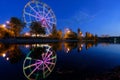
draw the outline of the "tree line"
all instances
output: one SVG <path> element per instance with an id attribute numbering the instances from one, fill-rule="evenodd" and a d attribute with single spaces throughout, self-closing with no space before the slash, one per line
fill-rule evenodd
<path id="1" fill-rule="evenodd" d="M 94 35 L 88 32 L 87 31 L 85 35 L 83 38 L 83 34 L 79 28 L 78 27 L 78 32 L 76 33 L 71 30 L 71 29 L 67 32 L 63 34 L 62 31 L 63 30 L 58 30 L 57 31 L 56 26 L 54 23 L 50 34 L 48 34 L 50 35 L 46 37 L 50 38 L 57 39 L 75 39 L 84 40 L 82 39 L 88 40 L 92 40 L 97 38 L 97 35 L 94 36 Z M 0 31 L 0 38 L 6 37 L 23 37 L 25 36 L 21 36 L 21 31 L 22 33 L 23 28 L 25 28 L 26 24 L 27 23 L 25 23 L 21 20 L 16 17 L 11 17 L 10 21 L 9 22 L 6 26 L 8 27 L 6 28 L 2 28 L 0 27 L 1 28 Z M 30 30 L 30 32 L 29 30 L 30 35 L 35 34 L 37 38 L 38 33 L 40 35 L 45 35 L 46 33 L 46 28 L 42 26 L 42 23 L 40 22 L 35 21 L 31 22 L 31 25 L 29 26 Z M 2 37 L 1 36 L 2 34 Z"/>

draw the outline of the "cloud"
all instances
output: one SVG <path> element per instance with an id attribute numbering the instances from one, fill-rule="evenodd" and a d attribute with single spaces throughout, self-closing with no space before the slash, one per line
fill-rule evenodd
<path id="1" fill-rule="evenodd" d="M 89 22 L 93 21 L 96 16 L 97 15 L 92 15 L 82 11 L 77 12 L 73 17 L 72 16 L 73 21 L 79 24 L 85 24 Z"/>
<path id="2" fill-rule="evenodd" d="M 80 11 L 76 13 L 71 16 L 70 18 L 66 19 L 59 19 L 58 22 L 59 23 L 63 25 L 70 26 L 74 26 L 77 25 L 75 26 L 85 24 L 90 22 L 93 21 L 96 16 L 97 15 L 91 15 L 85 12 L 81 11 Z"/>

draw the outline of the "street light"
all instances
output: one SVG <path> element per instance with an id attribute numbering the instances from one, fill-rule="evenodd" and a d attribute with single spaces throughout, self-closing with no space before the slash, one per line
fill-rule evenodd
<path id="1" fill-rule="evenodd" d="M 5 22 L 8 24 L 11 22 L 7 21 Z"/>
<path id="2" fill-rule="evenodd" d="M 71 32 L 69 28 L 66 28 L 65 31 L 65 33 L 70 33 Z"/>
<path id="3" fill-rule="evenodd" d="M 4 57 L 7 55 L 5 53 L 1 55 Z"/>
<path id="4" fill-rule="evenodd" d="M 70 33 L 72 31 L 68 30 L 67 33 Z"/>
<path id="5" fill-rule="evenodd" d="M 5 28 L 6 26 L 7 25 L 3 24 L 2 27 Z"/>
<path id="6" fill-rule="evenodd" d="M 30 34 L 31 33 L 27 32 L 23 35 L 28 36 L 30 36 Z"/>

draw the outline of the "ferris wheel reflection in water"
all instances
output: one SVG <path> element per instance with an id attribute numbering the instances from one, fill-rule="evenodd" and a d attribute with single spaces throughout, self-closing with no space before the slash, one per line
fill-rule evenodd
<path id="1" fill-rule="evenodd" d="M 44 79 L 48 76 L 50 75 L 50 74 L 53 70 L 55 66 L 57 58 L 57 55 L 56 54 L 49 45 L 42 45 L 39 47 L 37 47 L 31 50 L 26 57 L 23 63 L 23 72 L 27 79 L 32 80 L 40 80 Z"/>

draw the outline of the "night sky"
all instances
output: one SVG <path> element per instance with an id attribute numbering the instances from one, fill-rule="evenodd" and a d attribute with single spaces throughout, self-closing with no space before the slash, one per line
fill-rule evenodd
<path id="1" fill-rule="evenodd" d="M 41 0 L 51 7 L 55 14 L 57 19 L 57 29 L 61 29 L 63 30 L 68 27 L 69 29 L 70 27 L 73 31 L 77 31 L 78 28 L 80 28 L 84 34 L 87 31 L 92 33 L 95 34 L 101 35 L 104 34 L 108 35 L 115 36 L 115 35 L 120 36 L 120 0 Z M 19 18 L 22 19 L 23 11 L 25 4 L 27 4 L 28 1 L 31 1 L 29 0 L 0 0 L 0 24 L 2 24 L 4 23 L 12 17 L 14 16 Z"/>

